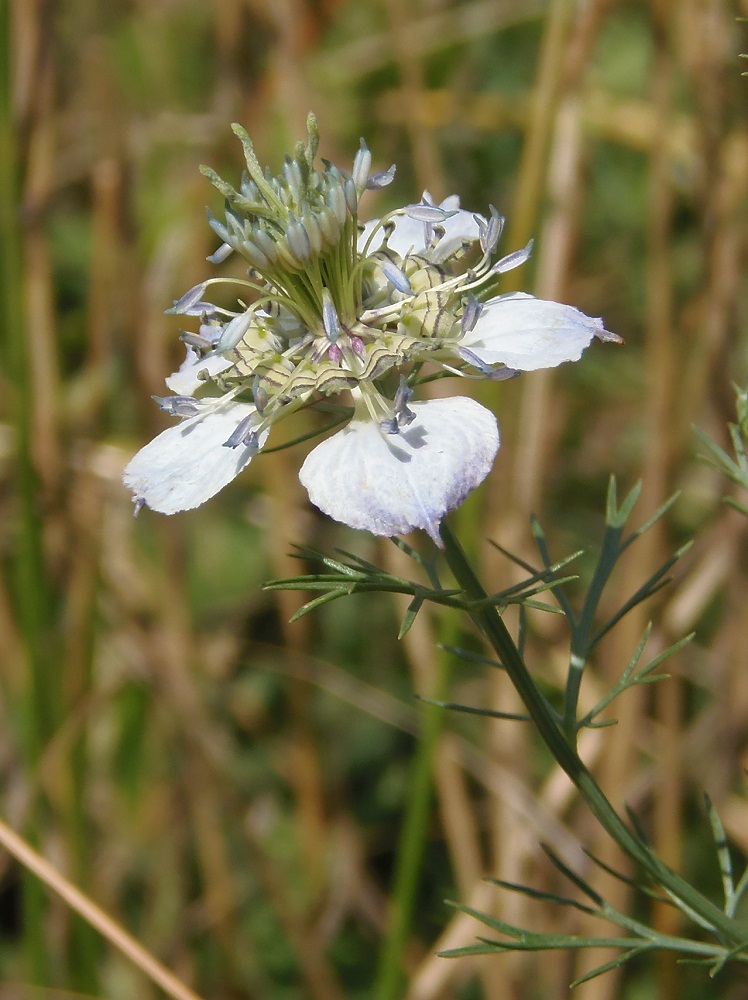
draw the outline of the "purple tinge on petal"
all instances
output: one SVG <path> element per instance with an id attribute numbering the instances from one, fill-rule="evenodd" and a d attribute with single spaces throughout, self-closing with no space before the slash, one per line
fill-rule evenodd
<path id="1" fill-rule="evenodd" d="M 489 365 L 503 364 L 510 368 L 525 371 L 554 367 L 564 362 L 578 360 L 594 337 L 606 340 L 620 341 L 617 337 L 605 330 L 601 319 L 591 318 L 572 306 L 536 298 L 524 293 L 514 293 L 489 300 L 473 328 L 466 333 L 460 342 L 460 347 L 468 350 L 483 363 Z"/>
<path id="2" fill-rule="evenodd" d="M 366 530 L 376 535 L 395 536 L 421 527 L 440 546 L 439 525 L 445 514 L 460 505 L 469 493 L 479 485 L 488 474 L 499 446 L 499 435 L 496 419 L 492 413 L 470 398 L 456 397 L 411 403 L 414 420 L 397 434 L 383 434 L 375 422 L 356 419 L 314 449 L 305 460 L 299 474 L 312 502 L 329 516 L 356 529 Z"/>
<path id="3" fill-rule="evenodd" d="M 240 423 L 256 412 L 251 404 L 229 403 L 206 414 L 189 418 L 161 433 L 138 452 L 123 471 L 123 482 L 132 491 L 139 506 L 145 504 L 155 511 L 171 514 L 199 506 L 220 491 L 244 469 L 267 439 L 267 429 L 251 443 L 232 449 L 224 445 Z"/>

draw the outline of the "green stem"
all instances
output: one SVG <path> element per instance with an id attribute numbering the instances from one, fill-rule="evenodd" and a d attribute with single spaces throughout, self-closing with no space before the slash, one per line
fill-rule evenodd
<path id="1" fill-rule="evenodd" d="M 603 590 L 620 551 L 619 545 L 623 527 L 613 527 L 609 526 L 604 536 L 601 554 L 590 584 L 579 621 L 573 624 L 571 630 L 569 681 L 566 688 L 564 710 L 564 731 L 568 740 L 576 746 L 578 704 L 585 663 L 592 645 L 591 638 L 593 622 Z"/>
<path id="2" fill-rule="evenodd" d="M 443 723 L 444 709 L 437 705 L 422 703 L 422 732 L 413 764 L 411 780 L 408 789 L 408 799 L 398 849 L 387 931 L 381 952 L 374 996 L 377 1000 L 397 1000 L 403 993 L 404 976 L 402 966 L 412 924 L 416 894 L 421 873 L 424 848 L 427 835 L 433 788 L 433 760 Z M 443 700 L 446 694 L 450 671 L 450 658 L 442 653 L 439 657 L 435 687 L 432 697 L 436 700 Z"/>
<path id="3" fill-rule="evenodd" d="M 541 693 L 536 686 L 496 608 L 484 605 L 470 615 L 494 648 L 533 721 L 541 738 L 557 762 L 577 788 L 598 821 L 629 858 L 639 865 L 670 895 L 681 902 L 715 931 L 719 937 L 734 946 L 743 946 L 748 940 L 748 928 L 743 922 L 732 919 L 673 871 L 643 845 L 621 819 L 591 774 L 569 743 L 554 719 Z M 472 569 L 458 541 L 447 524 L 443 521 L 441 531 L 446 557 L 453 575 L 471 600 L 483 600 L 487 595 Z"/>

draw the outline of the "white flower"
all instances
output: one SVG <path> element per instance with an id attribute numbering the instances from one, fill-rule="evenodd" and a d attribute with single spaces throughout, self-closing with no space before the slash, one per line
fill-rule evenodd
<path id="1" fill-rule="evenodd" d="M 499 445 L 497 422 L 489 411 L 468 397 L 410 402 L 423 364 L 457 375 L 498 379 L 578 359 L 594 337 L 618 341 L 602 325 L 572 307 L 523 295 L 493 296 L 498 275 L 525 262 L 531 247 L 494 259 L 504 221 L 492 207 L 486 217 L 461 210 L 456 195 L 435 206 L 430 196 L 360 227 L 358 203 L 365 190 L 391 182 L 395 169 L 370 176 L 371 157 L 363 141 L 350 176 L 327 163 L 322 173 L 313 167 L 318 140 L 315 120 L 309 116 L 309 141 L 274 179 L 264 175 L 246 132 L 234 126 L 243 143 L 248 170 L 239 193 L 210 171 L 205 171 L 227 200 L 226 221 L 210 220 L 223 243 L 212 259 L 219 262 L 235 251 L 250 263 L 249 279 L 210 278 L 183 295 L 171 312 L 201 317 L 198 333 L 182 335 L 188 346 L 187 360 L 166 382 L 175 395 L 156 399 L 165 411 L 182 419 L 139 451 L 125 470 L 124 479 L 136 502 L 167 514 L 201 505 L 236 477 L 264 445 L 273 423 L 329 395 L 352 392 L 354 407 L 352 422 L 313 449 L 299 473 L 313 503 L 334 519 L 380 535 L 395 535 L 421 527 L 439 544 L 439 523 L 487 476 Z M 205 298 L 210 285 L 233 280 L 243 303 L 236 313 L 214 306 Z"/>

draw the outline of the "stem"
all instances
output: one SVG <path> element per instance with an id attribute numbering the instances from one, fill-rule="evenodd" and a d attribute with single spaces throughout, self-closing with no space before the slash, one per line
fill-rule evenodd
<path id="1" fill-rule="evenodd" d="M 684 904 L 714 930 L 716 935 L 735 946 L 743 946 L 748 940 L 748 928 L 743 922 L 734 920 L 673 871 L 636 838 L 621 819 L 589 771 L 569 743 L 554 719 L 542 695 L 535 684 L 496 608 L 484 605 L 470 615 L 494 648 L 533 721 L 541 738 L 557 762 L 577 788 L 598 821 L 629 858 L 638 864 L 670 895 Z M 445 546 L 445 554 L 452 573 L 469 598 L 473 600 L 484 600 L 487 594 L 474 573 L 459 543 L 446 522 L 442 522 L 441 536 Z"/>
<path id="2" fill-rule="evenodd" d="M 576 723 L 579 698 L 584 668 L 590 650 L 592 646 L 591 635 L 593 622 L 604 587 L 608 580 L 617 555 L 620 551 L 619 544 L 624 527 L 608 527 L 604 537 L 602 551 L 590 584 L 579 621 L 572 624 L 571 632 L 569 681 L 565 693 L 564 718 L 564 731 L 569 741 L 576 741 L 577 729 Z"/>

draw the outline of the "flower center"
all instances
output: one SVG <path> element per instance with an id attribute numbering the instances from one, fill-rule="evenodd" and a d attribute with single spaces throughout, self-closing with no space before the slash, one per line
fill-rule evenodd
<path id="1" fill-rule="evenodd" d="M 410 391 L 402 380 L 394 400 L 388 400 L 372 385 L 390 370 L 432 358 L 450 372 L 464 373 L 465 364 L 487 374 L 480 360 L 460 351 L 459 339 L 476 324 L 483 300 L 492 294 L 497 274 L 526 260 L 530 247 L 495 263 L 493 258 L 504 221 L 493 208 L 489 218 L 463 216 L 448 234 L 449 220 L 459 213 L 436 206 L 425 196 L 422 203 L 394 210 L 366 228 L 358 224 L 359 201 L 367 189 L 382 187 L 394 178 L 394 166 L 381 174 L 370 174 L 371 155 L 362 139 L 350 175 L 325 161 L 320 171 L 314 165 L 319 140 L 316 120 L 309 116 L 307 145 L 299 143 L 277 176 L 261 169 L 248 134 L 238 125 L 232 127 L 244 147 L 246 166 L 238 191 L 207 167 L 201 169 L 225 198 L 225 221 L 209 216 L 211 226 L 224 243 L 211 258 L 218 263 L 235 251 L 249 263 L 247 278 L 212 278 L 188 292 L 171 311 L 201 316 L 200 332 L 183 337 L 200 356 L 215 358 L 218 374 L 198 373 L 215 390 L 254 402 L 256 414 L 238 436 L 242 444 L 280 417 L 295 411 L 315 393 L 326 395 L 361 387 L 358 401 L 385 433 L 396 434 L 414 418 L 407 406 Z M 234 313 L 202 301 L 208 285 L 219 282 L 235 282 L 251 300 Z M 466 267 L 469 252 L 480 259 Z"/>

